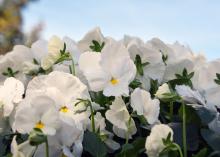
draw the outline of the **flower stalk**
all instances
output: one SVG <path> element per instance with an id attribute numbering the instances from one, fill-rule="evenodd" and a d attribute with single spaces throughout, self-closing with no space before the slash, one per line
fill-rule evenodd
<path id="1" fill-rule="evenodd" d="M 48 139 L 46 137 L 45 146 L 45 154 L 46 152 L 45 156 L 48 157 L 49 157 L 49 148 Z"/>
<path id="2" fill-rule="evenodd" d="M 91 112 L 91 120 L 92 130 L 95 134 L 95 124 L 94 113 L 92 105 L 90 101 L 89 100 L 89 104 Z"/>
<path id="3" fill-rule="evenodd" d="M 187 149 L 186 134 L 186 107 L 184 102 L 182 101 L 183 112 L 182 115 L 182 132 L 183 136 L 182 134 L 183 138 L 183 149 L 184 157 L 187 157 Z"/>

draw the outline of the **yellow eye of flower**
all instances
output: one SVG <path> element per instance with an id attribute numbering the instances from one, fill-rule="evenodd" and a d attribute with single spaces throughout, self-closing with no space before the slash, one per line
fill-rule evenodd
<path id="1" fill-rule="evenodd" d="M 113 78 L 112 78 L 110 82 L 111 82 L 112 85 L 116 85 L 119 81 L 117 79 Z"/>
<path id="2" fill-rule="evenodd" d="M 59 111 L 65 113 L 69 111 L 69 110 L 66 106 L 62 106 L 64 107 L 61 107 Z"/>
<path id="3" fill-rule="evenodd" d="M 35 128 L 42 129 L 43 129 L 45 125 L 40 121 L 37 123 L 36 122 Z"/>
<path id="4" fill-rule="evenodd" d="M 68 157 L 66 155 L 62 153 L 62 156 L 60 157 Z"/>

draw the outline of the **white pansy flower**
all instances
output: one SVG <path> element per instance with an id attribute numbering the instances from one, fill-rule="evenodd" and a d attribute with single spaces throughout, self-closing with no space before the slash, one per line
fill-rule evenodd
<path id="1" fill-rule="evenodd" d="M 220 67 L 220 60 L 218 59 L 211 62 L 209 62 L 203 65 L 195 71 L 195 75 L 192 80 L 194 88 L 198 90 L 204 97 L 207 102 L 207 105 L 210 107 L 220 107 L 220 101 L 218 97 L 218 96 L 220 93 L 220 87 L 215 81 L 217 78 L 216 74 L 219 73 L 220 73 L 219 69 Z"/>
<path id="2" fill-rule="evenodd" d="M 64 50 L 70 54 L 67 55 L 71 55 L 69 57 L 70 60 L 71 56 L 75 63 L 77 63 L 80 55 L 80 53 L 77 47 L 75 42 L 71 39 L 67 37 L 65 37 L 62 39 L 56 36 L 52 36 L 50 40 L 49 39 L 47 48 L 44 48 L 47 50 L 48 54 L 43 57 L 42 57 L 41 61 L 41 65 L 44 70 L 47 70 L 53 66 L 61 57 L 61 52 L 64 48 L 64 43 L 66 47 L 66 50 Z M 64 61 L 65 63 L 69 61 Z"/>
<path id="3" fill-rule="evenodd" d="M 153 124 L 158 121 L 158 119 L 160 108 L 159 104 L 160 104 L 159 100 L 157 99 L 151 99 L 151 97 L 150 93 L 146 91 L 139 88 L 136 88 L 131 95 L 131 106 L 135 112 L 136 110 L 138 115 L 143 115 L 146 119 L 149 124 Z"/>
<path id="4" fill-rule="evenodd" d="M 3 108 L 3 114 L 5 117 L 10 115 L 14 108 L 16 104 L 20 103 L 22 100 L 22 99 L 24 92 L 24 86 L 22 82 L 12 77 L 5 79 L 4 85 L 0 86 L 0 108 Z"/>
<path id="5" fill-rule="evenodd" d="M 196 55 L 194 55 L 190 48 L 182 45 L 177 42 L 173 44 L 166 44 L 164 43 L 160 40 L 156 38 L 155 38 L 150 41 L 147 44 L 151 45 L 152 48 L 158 51 L 166 57 L 167 57 L 166 61 L 165 59 L 166 67 L 163 78 L 163 82 L 167 82 L 168 81 L 176 78 L 175 75 L 176 74 L 182 74 L 184 68 L 187 69 L 188 72 L 192 72 L 196 67 L 197 66 L 199 66 L 204 63 L 204 59 L 199 59 L 201 58 Z"/>
<path id="6" fill-rule="evenodd" d="M 151 132 L 149 136 L 147 137 L 145 145 L 147 155 L 150 157 L 159 157 L 160 152 L 162 152 L 165 147 L 163 143 L 162 139 L 166 139 L 169 133 L 171 133 L 171 140 L 173 140 L 173 131 L 169 126 L 162 124 L 158 124 L 160 125 L 155 125 L 151 130 Z"/>
<path id="7" fill-rule="evenodd" d="M 170 88 L 169 90 L 169 85 L 166 83 L 165 83 L 159 87 L 155 95 L 156 97 L 162 99 L 160 98 L 164 98 L 164 95 L 163 94 L 167 93 L 171 93 Z"/>
<path id="8" fill-rule="evenodd" d="M 86 34 L 78 43 L 77 45 L 79 48 L 81 52 L 91 51 L 93 50 L 89 47 L 94 44 L 91 42 L 94 40 L 98 42 L 100 44 L 101 44 L 106 41 L 106 40 L 102 33 L 101 32 L 100 28 L 98 27 L 95 28 L 91 30 L 87 33 Z"/>
<path id="9" fill-rule="evenodd" d="M 26 83 L 28 79 L 23 73 L 22 71 L 23 69 L 23 63 L 27 61 L 31 61 L 32 59 L 32 54 L 30 48 L 20 45 L 16 45 L 11 52 L 8 52 L 7 54 L 0 58 L 0 83 L 4 81 L 8 76 L 3 75 L 3 73 L 7 72 L 7 69 L 10 68 L 14 71 L 12 72 L 16 72 L 14 76 L 16 78 L 24 83 Z"/>
<path id="10" fill-rule="evenodd" d="M 143 66 L 143 77 L 148 78 L 150 78 L 154 80 L 159 80 L 157 81 L 161 82 L 164 74 L 165 69 L 165 65 L 163 62 L 162 58 L 162 54 L 158 51 L 152 48 L 150 44 L 146 44 L 138 42 L 137 40 L 134 40 L 130 42 L 127 47 L 129 52 L 132 59 L 133 60 L 135 61 L 136 56 L 139 55 L 141 59 L 142 64 L 147 63 L 147 65 Z"/>
<path id="11" fill-rule="evenodd" d="M 188 73 L 189 73 L 193 72 L 194 68 L 195 65 L 193 60 L 191 59 L 185 59 L 181 60 L 176 60 L 176 61 L 169 64 L 167 64 L 166 68 L 164 73 L 163 82 L 167 82 L 168 81 L 176 78 L 175 74 L 182 74 L 183 70 L 186 69 Z"/>
<path id="12" fill-rule="evenodd" d="M 38 40 L 32 44 L 31 47 L 32 48 L 25 48 L 29 51 L 29 55 L 31 54 L 30 58 L 27 60 L 26 60 L 22 63 L 21 64 L 22 68 L 21 72 L 27 75 L 30 75 L 37 74 L 39 70 L 40 66 L 40 62 L 43 57 L 46 56 L 47 52 L 47 41 L 45 40 Z"/>
<path id="13" fill-rule="evenodd" d="M 169 81 L 167 80 L 175 79 L 175 74 L 182 74 L 184 68 L 187 69 L 188 73 L 191 72 L 195 71 L 195 69 L 196 69 L 202 65 L 204 65 L 206 61 L 205 57 L 203 55 L 199 54 L 198 55 L 193 53 L 191 49 L 187 46 L 182 45 L 177 42 L 171 45 L 167 45 L 173 50 L 173 53 L 171 54 L 169 54 L 168 59 L 172 55 L 172 59 L 170 59 L 168 60 L 166 69 L 164 77 L 164 81 Z"/>
<path id="14" fill-rule="evenodd" d="M 121 97 L 117 97 L 114 101 L 110 107 L 110 109 L 105 113 L 106 119 L 112 123 L 113 125 L 113 130 L 116 135 L 122 138 L 131 138 L 131 136 L 135 134 L 137 130 L 135 125 L 134 121 L 129 114 L 129 113 L 123 100 Z"/>
<path id="15" fill-rule="evenodd" d="M 54 36 L 49 40 L 48 45 L 48 55 L 43 58 L 42 57 L 41 64 L 42 68 L 45 70 L 47 70 L 52 67 L 55 63 L 61 56 L 61 55 L 60 51 L 63 50 L 64 46 L 64 43 L 59 37 L 55 36 Z"/>
<path id="16" fill-rule="evenodd" d="M 212 61 L 205 64 L 200 65 L 195 71 L 194 78 L 193 76 L 192 81 L 194 88 L 202 92 L 204 92 L 206 90 L 217 87 L 218 86 L 215 82 L 214 79 L 216 79 L 216 73 L 220 73 L 220 60 L 218 59 L 213 61 Z"/>
<path id="17" fill-rule="evenodd" d="M 34 154 L 34 152 L 36 148 L 35 147 L 30 145 L 29 142 L 30 141 L 26 141 L 20 144 L 18 144 L 16 140 L 16 136 L 14 136 L 11 144 L 11 152 L 13 156 L 14 157 L 32 157 Z"/>
<path id="18" fill-rule="evenodd" d="M 72 120 L 73 118 L 75 122 L 79 128 L 83 127 L 84 129 L 88 122 L 89 113 L 87 112 L 89 111 L 78 113 L 79 109 L 78 105 L 80 106 L 81 104 L 75 105 L 79 100 L 76 99 L 90 99 L 90 97 L 86 86 L 76 77 L 70 74 L 62 72 L 56 71 L 52 71 L 49 75 L 39 76 L 34 78 L 28 85 L 26 93 L 26 97 L 30 97 L 36 94 L 40 93 L 46 95 L 51 98 L 55 101 L 56 108 L 59 113 L 60 119 L 63 121 L 68 122 L 68 121 L 72 122 L 71 118 Z M 84 105 L 82 109 L 86 109 Z"/>
<path id="19" fill-rule="evenodd" d="M 89 86 L 92 91 L 102 91 L 102 89 L 105 96 L 119 96 L 123 95 L 128 96 L 129 92 L 129 88 L 128 87 L 129 83 L 133 80 L 136 74 L 136 68 L 132 60 L 131 60 L 127 50 L 126 49 L 123 45 L 114 41 L 111 42 L 111 43 L 105 46 L 101 54 L 99 53 L 89 52 L 83 53 L 80 57 L 79 63 L 79 67 L 82 71 L 88 81 Z"/>
<path id="20" fill-rule="evenodd" d="M 173 52 L 172 48 L 171 48 L 164 43 L 164 42 L 157 38 L 154 38 L 147 42 L 148 45 L 152 47 L 152 49 L 153 49 L 161 53 L 166 56 L 166 55 L 168 56 L 168 60 L 167 60 L 169 63 L 169 60 L 173 60 L 176 58 L 174 57 L 173 56 L 174 52 Z"/>
<path id="21" fill-rule="evenodd" d="M 35 128 L 41 129 L 44 134 L 49 135 L 54 135 L 59 127 L 59 121 L 58 112 L 55 107 L 55 102 L 50 98 L 46 96 L 41 95 L 37 95 L 39 96 L 32 97 L 29 99 L 24 99 L 21 103 L 17 109 L 15 116 L 15 121 L 13 126 L 13 130 L 17 130 L 18 132 L 23 134 L 28 133 L 29 133 Z"/>

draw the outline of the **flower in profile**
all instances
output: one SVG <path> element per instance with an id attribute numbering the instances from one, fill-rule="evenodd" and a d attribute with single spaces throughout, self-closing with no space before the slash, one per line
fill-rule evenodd
<path id="1" fill-rule="evenodd" d="M 32 59 L 32 54 L 30 48 L 29 48 L 25 46 L 20 45 L 16 45 L 11 52 L 9 52 L 2 57 L 0 59 L 0 83 L 4 81 L 7 77 L 14 77 L 19 80 L 23 82 L 24 84 L 26 83 L 28 79 L 27 78 L 23 73 L 22 71 L 23 69 L 23 63 L 27 61 L 31 61 Z"/>
<path id="2" fill-rule="evenodd" d="M 24 99 L 20 104 L 16 111 L 15 117 L 15 121 L 13 126 L 13 130 L 17 130 L 18 132 L 23 134 L 28 133 L 29 133 L 35 128 L 39 129 L 46 135 L 55 135 L 56 131 L 59 127 L 59 122 L 58 111 L 56 110 L 55 103 L 52 99 L 47 96 L 41 95 L 37 95 L 32 97 Z"/>
<path id="3" fill-rule="evenodd" d="M 158 80 L 159 83 L 160 82 L 162 81 L 165 69 L 165 65 L 163 62 L 162 58 L 162 54 L 158 51 L 152 48 L 151 45 L 141 42 L 135 38 L 132 40 L 131 40 L 127 46 L 129 52 L 132 59 L 135 63 L 137 68 L 137 73 L 138 73 L 140 78 L 143 77 L 149 81 L 151 80 L 149 79 Z"/>
<path id="4" fill-rule="evenodd" d="M 207 105 L 210 107 L 220 107 L 220 100 L 218 96 L 220 93 L 220 84 L 218 83 L 219 79 L 219 75 L 220 61 L 219 59 L 212 61 L 205 64 L 199 67 L 195 72 L 195 76 L 192 80 L 194 87 L 197 90 L 202 94 L 207 102 Z"/>
<path id="5" fill-rule="evenodd" d="M 150 93 L 146 91 L 139 88 L 136 88 L 131 95 L 131 107 L 132 107 L 134 111 L 136 111 L 138 115 L 143 115 L 146 119 L 149 124 L 153 124 L 158 121 L 159 112 L 160 110 L 160 105 L 159 107 L 160 101 L 157 99 L 151 99 L 151 97 Z"/>
<path id="6" fill-rule="evenodd" d="M 44 70 L 46 70 L 50 69 L 53 65 L 73 59 L 75 63 L 78 62 L 79 57 L 80 53 L 74 41 L 71 39 L 67 37 L 65 37 L 62 39 L 56 36 L 52 36 L 50 40 L 48 42 L 47 48 L 45 48 L 48 52 L 48 54 L 41 58 L 41 65 Z"/>
<path id="7" fill-rule="evenodd" d="M 83 39 L 80 40 L 77 45 L 79 48 L 81 52 L 92 51 L 98 51 L 100 52 L 102 48 L 103 48 L 106 43 L 107 39 L 105 38 L 101 32 L 100 28 L 98 27 L 97 27 L 93 29 L 88 32 L 83 38 Z"/>
<path id="8" fill-rule="evenodd" d="M 5 117 L 10 116 L 10 115 L 14 108 L 16 104 L 20 103 L 21 102 L 23 98 L 22 99 L 24 92 L 24 86 L 22 82 L 12 77 L 8 78 L 7 78 L 2 86 L 0 86 L 0 108 L 3 108 L 3 114 Z"/>
<path id="9" fill-rule="evenodd" d="M 134 78 L 136 74 L 136 68 L 132 60 L 131 60 L 127 50 L 126 49 L 121 43 L 118 43 L 112 40 L 109 44 L 105 46 L 102 52 L 103 53 L 87 52 L 83 53 L 80 57 L 79 62 L 79 67 L 85 76 L 88 81 L 89 86 L 91 91 L 95 91 L 96 92 L 104 90 L 103 91 L 104 95 L 107 96 L 122 96 L 120 95 L 128 96 L 129 92 L 129 84 Z"/>
<path id="10" fill-rule="evenodd" d="M 170 139 L 172 142 L 173 138 L 173 130 L 168 126 L 164 124 L 157 124 L 159 125 L 155 125 L 151 130 L 151 132 L 149 136 L 147 137 L 145 145 L 147 155 L 150 157 L 159 157 L 160 152 L 162 152 L 165 147 L 165 145 L 163 143 L 163 139 L 166 139 L 170 133 L 171 135 Z"/>
<path id="11" fill-rule="evenodd" d="M 106 119 L 112 123 L 113 125 L 113 132 L 118 136 L 122 138 L 131 138 L 131 136 L 135 134 L 137 130 L 133 119 L 132 119 L 130 115 L 122 98 L 121 97 L 117 97 L 114 101 L 110 107 L 110 109 L 105 113 Z"/>
<path id="12" fill-rule="evenodd" d="M 165 83 L 159 87 L 155 95 L 156 97 L 160 99 L 164 98 L 164 94 L 168 93 L 172 93 L 171 92 L 169 88 L 169 85 L 166 83 Z"/>
<path id="13" fill-rule="evenodd" d="M 200 104 L 205 106 L 206 104 L 204 97 L 202 97 L 202 95 L 196 90 L 192 90 L 189 86 L 183 85 L 176 85 L 175 90 L 176 88 L 176 92 L 182 97 L 182 99 L 188 103 L 193 104 Z"/>

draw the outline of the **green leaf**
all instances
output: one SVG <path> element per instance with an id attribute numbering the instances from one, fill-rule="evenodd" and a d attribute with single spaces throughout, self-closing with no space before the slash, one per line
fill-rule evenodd
<path id="1" fill-rule="evenodd" d="M 172 88 L 174 89 L 176 85 L 183 85 L 181 84 L 187 85 L 191 87 L 192 87 L 192 84 L 191 79 L 194 75 L 194 72 L 192 72 L 188 74 L 187 70 L 188 69 L 184 68 L 181 76 L 181 74 L 175 74 L 175 75 L 177 79 L 171 80 L 169 81 L 171 85 Z"/>
<path id="2" fill-rule="evenodd" d="M 181 99 L 182 98 L 178 97 L 180 96 L 175 93 L 166 93 L 162 94 L 163 96 L 163 98 L 161 100 L 165 102 L 173 102 L 177 101 Z"/>
<path id="3" fill-rule="evenodd" d="M 192 123 L 197 125 L 199 126 L 201 125 L 201 121 L 199 116 L 198 115 L 196 111 L 192 106 L 186 105 L 185 108 L 185 113 L 187 118 L 186 119 L 186 123 L 188 124 Z M 182 120 L 183 106 L 181 106 L 178 112 L 179 118 L 180 116 Z"/>
<path id="4" fill-rule="evenodd" d="M 64 45 L 63 50 L 60 50 L 60 54 L 63 55 L 65 54 L 66 50 L 66 43 L 64 43 Z"/>
<path id="5" fill-rule="evenodd" d="M 219 85 L 220 85 L 220 74 L 218 73 L 216 73 L 216 75 L 217 79 L 214 79 L 215 83 Z"/>
<path id="6" fill-rule="evenodd" d="M 30 134 L 29 137 L 29 141 L 30 145 L 35 146 L 37 146 L 45 142 L 46 142 L 47 138 L 47 136 L 43 134 L 43 132 L 39 129 L 36 128 L 34 129 L 33 130 Z"/>
<path id="7" fill-rule="evenodd" d="M 220 80 L 220 74 L 218 73 L 216 73 L 216 77 Z"/>
<path id="8" fill-rule="evenodd" d="M 134 62 L 136 66 L 138 74 L 142 76 L 144 75 L 143 67 L 141 59 L 142 58 L 138 55 L 136 55 L 135 60 L 135 62 Z"/>
<path id="9" fill-rule="evenodd" d="M 105 44 L 105 42 L 102 42 L 101 44 L 97 41 L 96 40 L 92 40 L 92 45 L 89 46 L 92 51 L 97 52 L 101 52 Z"/>
<path id="10" fill-rule="evenodd" d="M 214 79 L 215 83 L 219 85 L 220 85 L 220 80 Z"/>
<path id="11" fill-rule="evenodd" d="M 204 148 L 197 153 L 198 154 L 191 156 L 194 157 L 207 157 L 207 152 L 208 152 L 207 148 Z"/>
<path id="12" fill-rule="evenodd" d="M 160 51 L 162 54 L 162 59 L 165 65 L 167 65 L 167 63 L 166 63 L 168 59 L 168 55 L 164 54 L 160 49 Z"/>
<path id="13" fill-rule="evenodd" d="M 198 150 L 199 144 L 199 127 L 195 125 L 191 124 L 187 124 L 186 129 L 187 129 L 186 131 L 186 135 L 187 147 L 188 151 L 194 151 Z M 182 123 L 169 123 L 168 125 L 171 127 L 174 133 L 173 135 L 173 139 L 175 142 L 176 143 L 181 147 L 183 147 L 182 136 L 183 135 L 182 132 Z"/>
<path id="14" fill-rule="evenodd" d="M 84 150 L 90 153 L 92 156 L 97 157 L 105 157 L 107 153 L 107 150 L 105 144 L 103 143 L 98 135 L 92 132 L 88 131 L 86 131 L 84 135 L 83 146 Z"/>
<path id="15" fill-rule="evenodd" d="M 141 137 L 137 138 L 134 142 L 130 144 L 126 144 L 122 146 L 122 148 L 121 152 L 120 152 L 115 156 L 118 157 L 138 157 L 141 153 L 145 151 L 145 144 L 146 138 L 139 138 Z"/>
<path id="16" fill-rule="evenodd" d="M 34 57 L 33 62 L 34 64 L 39 65 L 39 63 Z"/>
<path id="17" fill-rule="evenodd" d="M 157 91 L 159 86 L 158 80 L 155 80 L 151 79 L 150 82 L 150 87 L 151 85 L 150 92 L 153 96 Z"/>
<path id="18" fill-rule="evenodd" d="M 178 79 L 174 79 L 169 81 L 168 82 L 172 88 L 173 89 L 175 89 L 175 86 L 178 85 L 186 85 L 191 87 L 192 85 L 191 79 L 190 81 L 188 78 L 176 78 Z"/>
<path id="19" fill-rule="evenodd" d="M 9 77 L 14 77 L 15 75 L 19 73 L 19 71 L 12 71 L 14 70 L 10 67 L 8 67 L 6 71 L 2 72 L 2 75 Z"/>
<path id="20" fill-rule="evenodd" d="M 132 81 L 129 85 L 130 88 L 134 89 L 140 87 L 141 87 L 142 83 L 137 79 L 136 79 Z"/>
<path id="21" fill-rule="evenodd" d="M 188 76 L 189 80 L 190 79 L 194 76 L 194 72 L 191 72 Z"/>
<path id="22" fill-rule="evenodd" d="M 211 148 L 216 151 L 220 151 L 220 135 L 210 130 L 206 129 L 202 129 L 201 132 L 201 134 L 202 136 Z"/>
<path id="23" fill-rule="evenodd" d="M 210 110 L 203 106 L 198 106 L 200 107 L 196 107 L 195 109 L 197 113 L 197 114 L 200 118 L 202 123 L 206 125 L 212 121 L 216 116 L 216 111 Z"/>

